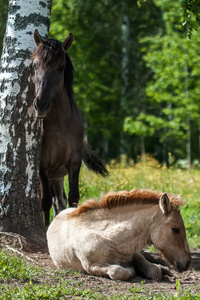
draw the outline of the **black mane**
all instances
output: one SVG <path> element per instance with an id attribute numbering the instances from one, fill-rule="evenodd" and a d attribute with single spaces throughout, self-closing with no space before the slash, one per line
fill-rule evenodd
<path id="1" fill-rule="evenodd" d="M 64 76 L 65 86 L 67 90 L 68 96 L 70 100 L 71 101 L 73 97 L 73 78 L 74 68 L 70 58 L 68 54 L 66 52 L 65 56 L 66 54 L 66 63 L 65 72 Z"/>

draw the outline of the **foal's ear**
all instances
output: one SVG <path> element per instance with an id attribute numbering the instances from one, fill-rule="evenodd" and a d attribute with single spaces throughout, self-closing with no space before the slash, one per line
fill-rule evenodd
<path id="1" fill-rule="evenodd" d="M 172 208 L 171 207 L 170 201 L 167 195 L 167 193 L 166 193 L 162 195 L 159 200 L 159 205 L 161 210 L 163 214 L 166 214 L 171 211 Z"/>
<path id="2" fill-rule="evenodd" d="M 73 35 L 74 34 L 70 33 L 63 43 L 63 46 L 65 51 L 69 50 L 73 42 Z"/>
<path id="3" fill-rule="evenodd" d="M 37 28 L 34 32 L 33 36 L 35 44 L 37 47 L 43 42 L 43 40 L 39 33 L 38 32 Z"/>

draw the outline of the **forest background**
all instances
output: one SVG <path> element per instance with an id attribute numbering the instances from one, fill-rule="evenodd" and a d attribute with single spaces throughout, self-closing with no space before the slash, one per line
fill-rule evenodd
<path id="1" fill-rule="evenodd" d="M 127 158 L 136 162 L 147 153 L 152 155 L 163 164 L 186 167 L 199 165 L 200 151 L 200 90 L 199 86 L 200 78 L 200 38 L 199 31 L 193 29 L 191 34 L 189 25 L 183 22 L 183 13 L 179 1 L 165 0 L 155 0 L 149 3 L 144 3 L 139 7 L 137 1 L 127 0 L 128 1 L 111 0 L 97 1 L 91 0 L 84 2 L 80 0 L 53 0 L 50 33 L 50 37 L 63 41 L 70 31 L 74 34 L 74 44 L 69 53 L 75 69 L 74 84 L 74 91 L 76 100 L 81 110 L 85 126 L 85 137 L 93 148 L 106 160 L 119 159 L 124 153 Z M 0 52 L 1 52 L 7 17 L 8 0 L 0 0 Z"/>

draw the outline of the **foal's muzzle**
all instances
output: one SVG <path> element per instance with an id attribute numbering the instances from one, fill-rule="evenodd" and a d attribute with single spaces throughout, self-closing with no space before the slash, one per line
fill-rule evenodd
<path id="1" fill-rule="evenodd" d="M 176 261 L 175 266 L 176 270 L 179 272 L 187 271 L 189 268 L 191 264 L 191 260 L 188 260 L 183 263 L 177 262 Z"/>

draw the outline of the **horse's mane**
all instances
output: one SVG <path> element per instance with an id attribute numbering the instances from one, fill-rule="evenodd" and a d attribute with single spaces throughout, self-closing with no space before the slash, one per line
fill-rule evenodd
<path id="1" fill-rule="evenodd" d="M 78 217 L 80 214 L 85 213 L 88 211 L 100 209 L 109 209 L 121 206 L 129 205 L 134 204 L 150 204 L 154 205 L 159 204 L 159 201 L 160 197 L 165 193 L 158 192 L 142 189 L 134 189 L 130 191 L 128 191 L 110 192 L 102 197 L 100 201 L 99 201 L 92 199 L 88 200 L 80 206 L 68 216 L 69 218 L 74 217 Z M 181 199 L 180 195 L 168 194 L 167 194 L 169 198 L 171 205 L 173 209 L 177 209 L 180 205 L 183 205 L 183 201 Z"/>
<path id="2" fill-rule="evenodd" d="M 44 68 L 47 68 L 48 66 L 52 66 L 56 61 L 65 51 L 62 42 L 61 42 L 55 39 L 46 39 L 48 40 L 43 40 L 43 41 L 36 49 L 33 53 L 32 55 L 32 59 L 33 59 L 37 58 L 40 64 L 42 64 Z M 71 100 L 73 96 L 73 87 L 72 89 L 73 81 L 73 75 L 74 69 L 70 58 L 68 54 L 66 53 L 65 52 L 66 63 L 65 71 L 64 76 L 65 85 L 68 93 L 69 100 Z"/>

